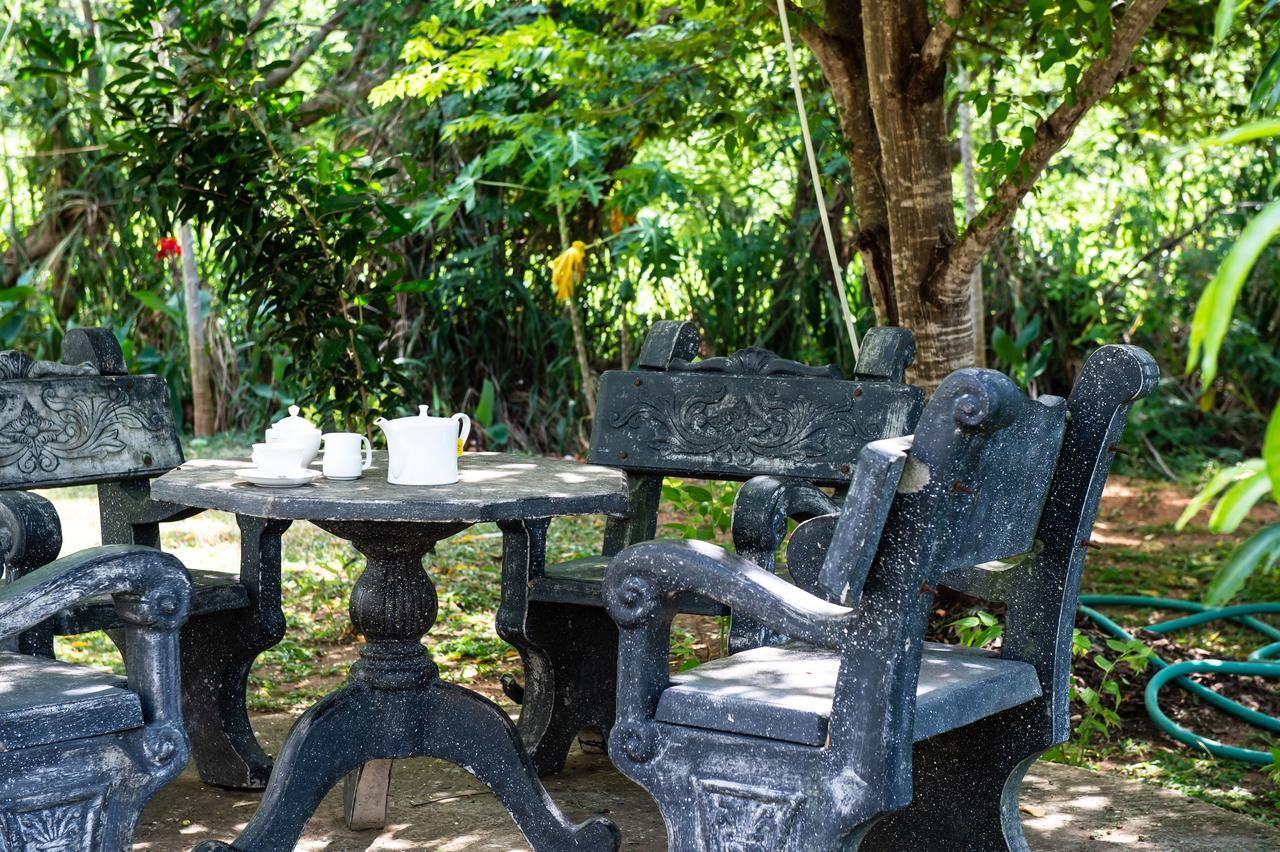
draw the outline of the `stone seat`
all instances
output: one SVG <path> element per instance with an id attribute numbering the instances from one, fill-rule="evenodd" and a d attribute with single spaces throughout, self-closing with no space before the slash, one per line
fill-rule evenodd
<path id="1" fill-rule="evenodd" d="M 791 644 L 779 647 L 761 647 L 716 660 L 672 677 L 672 685 L 662 693 L 655 717 L 657 721 L 818 746 L 825 745 L 841 657 L 840 653 Z M 1030 663 L 1000 658 L 988 652 L 952 645 L 925 643 L 919 672 L 913 741 L 920 741 L 1040 697 L 1042 691 L 1035 669 Z"/>
<path id="2" fill-rule="evenodd" d="M 603 608 L 602 588 L 604 575 L 610 560 L 608 556 L 593 556 L 547 566 L 543 575 L 535 580 L 530 590 L 529 600 L 551 603 L 565 603 Z M 717 616 L 728 615 L 728 608 L 701 596 L 691 595 L 682 600 L 681 612 L 700 615 Z"/>
<path id="3" fill-rule="evenodd" d="M 144 718 L 138 694 L 128 690 L 124 678 L 81 667 L 17 653 L 0 653 L 0 753 L 142 728 Z"/>
<path id="4" fill-rule="evenodd" d="M 191 617 L 209 614 L 247 609 L 251 604 L 248 591 L 235 574 L 211 569 L 188 569 L 192 580 Z M 56 634 L 61 635 L 73 635 L 93 631 L 118 629 L 124 626 L 116 612 L 110 594 L 93 597 L 60 613 L 57 617 Z"/>

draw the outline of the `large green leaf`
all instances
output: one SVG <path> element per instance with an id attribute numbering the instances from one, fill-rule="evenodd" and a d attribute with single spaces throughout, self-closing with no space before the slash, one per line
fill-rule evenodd
<path id="1" fill-rule="evenodd" d="M 1250 459 L 1242 463 L 1222 470 L 1215 474 L 1197 494 L 1195 494 L 1174 525 L 1177 530 L 1182 530 L 1190 520 L 1211 502 L 1213 498 L 1236 481 L 1249 477 L 1265 469 L 1263 459 Z"/>
<path id="2" fill-rule="evenodd" d="M 1264 570 L 1280 559 L 1280 523 L 1264 527 L 1240 545 L 1225 565 L 1221 567 L 1212 579 L 1203 596 L 1204 603 L 1211 606 L 1222 606 L 1234 597 L 1243 587 L 1250 576 L 1262 565 Z"/>
<path id="3" fill-rule="evenodd" d="M 1247 478 L 1237 482 L 1228 489 L 1211 514 L 1209 525 L 1211 531 L 1218 533 L 1228 533 L 1234 531 L 1257 502 L 1271 491 L 1271 482 L 1265 472 L 1258 472 Z"/>
<path id="4" fill-rule="evenodd" d="M 475 420 L 487 430 L 492 425 L 495 408 L 495 389 L 491 379 L 485 378 L 483 382 L 481 394 L 473 414 Z"/>
<path id="5" fill-rule="evenodd" d="M 1246 7 L 1252 0 L 1220 0 L 1215 16 L 1214 35 L 1215 43 L 1221 42 L 1226 36 L 1230 30 L 1236 15 Z"/>
<path id="6" fill-rule="evenodd" d="M 1273 498 L 1280 504 L 1280 403 L 1273 410 L 1265 433 L 1263 447 L 1263 459 L 1266 465 L 1267 474 L 1271 481 Z"/>
<path id="7" fill-rule="evenodd" d="M 1205 148 L 1215 147 L 1232 146 L 1280 135 L 1280 119 L 1268 118 L 1248 123 L 1223 132 L 1199 143 L 1198 147 Z"/>
<path id="8" fill-rule="evenodd" d="M 1202 388 L 1207 391 L 1216 375 L 1218 357 L 1239 294 L 1259 256 L 1280 230 L 1280 201 L 1273 201 L 1251 220 L 1230 250 L 1214 278 L 1206 288 L 1196 307 L 1190 335 L 1188 374 L 1199 365 Z"/>

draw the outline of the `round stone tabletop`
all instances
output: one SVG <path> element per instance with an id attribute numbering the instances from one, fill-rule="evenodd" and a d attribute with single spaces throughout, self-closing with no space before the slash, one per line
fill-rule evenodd
<path id="1" fill-rule="evenodd" d="M 263 488 L 237 479 L 234 470 L 252 466 L 250 462 L 230 460 L 192 460 L 152 481 L 151 497 L 155 500 L 264 518 L 325 521 L 487 522 L 582 514 L 626 515 L 628 503 L 625 475 L 619 470 L 569 461 L 503 453 L 467 453 L 458 459 L 460 481 L 450 485 L 422 486 L 391 485 L 386 481 L 387 463 L 386 452 L 375 452 L 373 466 L 357 481 L 334 481 L 318 478 L 313 483 L 295 488 Z"/>

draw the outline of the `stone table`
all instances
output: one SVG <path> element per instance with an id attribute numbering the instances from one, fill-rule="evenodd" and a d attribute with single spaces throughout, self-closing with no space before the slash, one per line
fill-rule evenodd
<path id="1" fill-rule="evenodd" d="M 375 464 L 360 481 L 324 481 L 293 489 L 268 489 L 237 481 L 233 472 L 245 462 L 192 461 L 154 481 L 151 491 L 156 500 L 268 519 L 307 520 L 354 545 L 367 562 L 351 593 L 350 614 L 354 628 L 366 639 L 346 684 L 322 699 L 299 718 L 282 747 L 261 804 L 250 823 L 232 845 L 210 840 L 196 848 L 202 851 L 275 852 L 292 848 L 322 798 L 340 779 L 371 761 L 381 769 L 348 786 L 348 820 L 371 825 L 367 789 L 385 807 L 385 783 L 370 783 L 370 776 L 387 777 L 392 759 L 420 756 L 440 758 L 464 767 L 495 793 L 534 849 L 615 849 L 619 841 L 616 826 L 601 817 L 573 826 L 546 795 L 513 724 L 498 706 L 479 694 L 439 679 L 437 668 L 421 641 L 436 620 L 438 596 L 421 560 L 438 542 L 480 522 L 496 522 L 503 533 L 503 584 L 526 583 L 541 553 L 550 517 L 575 514 L 626 515 L 626 483 L 620 471 L 573 462 L 497 453 L 476 453 L 459 459 L 459 483 L 442 486 L 397 486 L 386 483 L 386 454 L 375 454 Z"/>

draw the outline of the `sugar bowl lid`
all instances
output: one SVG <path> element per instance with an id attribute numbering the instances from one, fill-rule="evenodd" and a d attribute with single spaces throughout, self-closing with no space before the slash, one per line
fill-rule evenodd
<path id="1" fill-rule="evenodd" d="M 317 427 L 301 416 L 299 406 L 291 405 L 288 409 L 290 415 L 272 424 L 272 430 L 283 434 L 307 434 L 320 431 Z"/>

